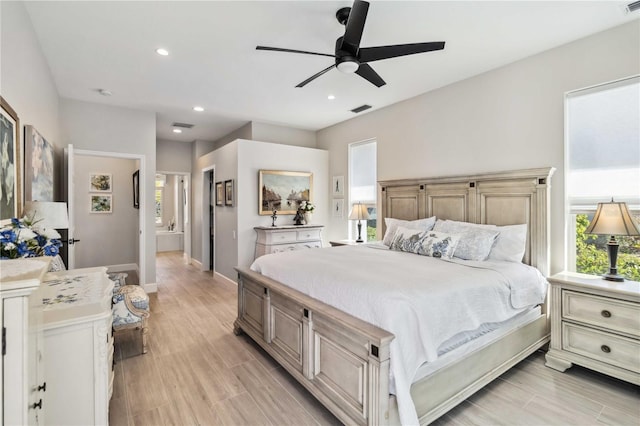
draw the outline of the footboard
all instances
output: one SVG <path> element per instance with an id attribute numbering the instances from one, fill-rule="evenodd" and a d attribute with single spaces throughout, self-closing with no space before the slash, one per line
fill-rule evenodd
<path id="1" fill-rule="evenodd" d="M 252 338 L 337 417 L 346 424 L 383 425 L 389 422 L 389 346 L 394 337 L 391 333 L 374 326 L 268 278 L 245 268 L 236 268 L 238 272 L 238 314 L 234 332 L 238 334 L 243 331 Z"/>

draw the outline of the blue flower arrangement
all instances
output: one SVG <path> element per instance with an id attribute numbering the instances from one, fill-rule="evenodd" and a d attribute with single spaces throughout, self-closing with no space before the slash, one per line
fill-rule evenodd
<path id="1" fill-rule="evenodd" d="M 8 259 L 47 256 L 55 256 L 59 254 L 59 250 L 62 245 L 59 234 L 56 230 L 39 227 L 32 218 L 25 217 L 21 219 L 16 218 L 12 218 L 10 223 L 0 229 L 0 259 Z"/>

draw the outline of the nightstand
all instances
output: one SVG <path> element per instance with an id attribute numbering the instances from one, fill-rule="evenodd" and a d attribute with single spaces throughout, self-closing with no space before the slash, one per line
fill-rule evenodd
<path id="1" fill-rule="evenodd" d="M 340 240 L 330 241 L 330 245 L 333 247 L 351 245 L 355 245 L 362 244 L 364 243 L 358 243 L 354 240 L 350 240 L 346 239 L 344 240 Z"/>
<path id="2" fill-rule="evenodd" d="M 574 364 L 580 365 L 635 384 L 640 385 L 640 283 L 635 281 L 613 282 L 604 280 L 598 276 L 564 272 L 548 278 L 551 285 L 550 295 L 551 335 L 550 349 L 546 355 L 546 366 L 563 372 Z"/>

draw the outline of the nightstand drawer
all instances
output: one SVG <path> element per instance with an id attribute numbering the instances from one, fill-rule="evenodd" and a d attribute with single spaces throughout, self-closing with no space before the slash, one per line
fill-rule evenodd
<path id="1" fill-rule="evenodd" d="M 562 349 L 580 355 L 635 372 L 640 372 L 640 342 L 635 340 L 571 324 L 563 323 L 562 332 Z"/>
<path id="2" fill-rule="evenodd" d="M 302 242 L 302 241 L 306 241 L 321 240 L 321 235 L 320 237 L 321 231 L 318 229 L 310 229 L 306 230 L 301 230 L 297 231 L 297 241 Z"/>
<path id="3" fill-rule="evenodd" d="M 640 305 L 636 303 L 590 295 L 582 293 L 565 290 L 562 293 L 562 318 L 589 324 L 640 337 Z"/>

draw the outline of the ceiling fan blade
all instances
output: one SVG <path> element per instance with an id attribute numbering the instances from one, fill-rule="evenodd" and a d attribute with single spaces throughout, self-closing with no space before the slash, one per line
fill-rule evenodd
<path id="1" fill-rule="evenodd" d="M 262 46 L 257 46 L 255 50 L 277 51 L 281 52 L 294 53 L 306 54 L 324 56 L 335 58 L 336 56 L 332 54 L 319 53 L 315 52 L 306 51 L 290 49 L 278 48 L 274 47 Z"/>
<path id="2" fill-rule="evenodd" d="M 361 63 L 365 63 L 397 57 L 440 50 L 444 49 L 445 42 L 428 42 L 424 43 L 419 43 L 396 45 L 362 48 L 358 51 L 358 58 Z"/>
<path id="3" fill-rule="evenodd" d="M 367 80 L 373 84 L 378 87 L 384 86 L 386 83 L 373 69 L 372 67 L 367 64 L 360 64 L 359 68 L 355 73 Z"/>
<path id="4" fill-rule="evenodd" d="M 329 71 L 337 65 L 334 64 L 330 66 L 315 74 L 309 78 L 302 82 L 297 85 L 296 84 L 296 88 L 301 88 L 305 86 L 305 85 L 319 77 Z"/>
<path id="5" fill-rule="evenodd" d="M 365 1 L 355 0 L 351 10 L 346 25 L 345 33 L 343 38 L 342 49 L 346 50 L 355 55 L 359 47 L 364 28 L 369 6 L 369 3 Z"/>

